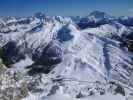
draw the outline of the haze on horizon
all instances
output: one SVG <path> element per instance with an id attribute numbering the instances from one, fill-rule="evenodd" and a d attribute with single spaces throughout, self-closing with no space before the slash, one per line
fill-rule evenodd
<path id="1" fill-rule="evenodd" d="M 0 16 L 27 16 L 32 15 L 37 12 L 44 12 L 48 14 L 49 15 L 56 15 L 69 16 L 86 15 L 91 12 L 95 10 L 103 11 L 108 13 L 112 15 L 119 16 L 133 16 L 133 0 L 0 0 Z"/>

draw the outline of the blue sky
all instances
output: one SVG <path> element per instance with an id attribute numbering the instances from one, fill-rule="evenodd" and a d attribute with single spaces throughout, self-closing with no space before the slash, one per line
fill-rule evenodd
<path id="1" fill-rule="evenodd" d="M 97 10 L 104 11 L 111 14 L 112 15 L 118 15 L 116 16 L 125 15 L 133 15 L 133 0 L 0 0 L 0 16 L 27 16 L 32 15 L 36 12 L 45 12 L 49 15 L 61 15 L 65 16 L 74 15 L 85 15 L 92 11 Z"/>

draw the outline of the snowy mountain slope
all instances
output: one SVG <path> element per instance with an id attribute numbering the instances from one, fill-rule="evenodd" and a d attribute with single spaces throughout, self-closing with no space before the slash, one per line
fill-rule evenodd
<path id="1" fill-rule="evenodd" d="M 95 84 L 95 82 L 98 82 L 106 84 L 108 82 L 113 81 L 120 82 L 123 84 L 127 85 L 129 81 L 128 82 L 129 78 L 131 81 L 130 85 L 128 87 L 132 89 L 132 80 L 130 76 L 132 75 L 132 69 L 133 65 L 132 60 L 132 55 L 131 55 L 121 48 L 117 43 L 118 42 L 112 41 L 112 40 L 97 36 L 92 34 L 88 34 L 80 33 L 79 39 L 77 39 L 77 41 L 72 44 L 72 43 L 68 46 L 64 48 L 67 48 L 65 52 L 69 52 L 65 54 L 64 54 L 62 62 L 55 67 L 55 68 L 51 73 L 53 77 L 57 76 L 61 76 L 67 82 L 63 82 L 65 85 L 64 89 L 67 94 L 67 91 L 69 95 L 69 91 L 71 96 L 75 96 L 80 92 L 83 92 L 83 95 L 85 90 L 81 90 L 80 85 L 76 85 L 75 81 L 80 83 L 81 84 L 82 84 L 84 88 L 87 87 L 87 83 L 90 83 Z M 74 91 L 78 91 L 77 93 L 73 93 Z M 129 68 L 128 71 L 125 67 Z M 69 87 L 68 90 L 66 87 Z M 72 88 L 74 88 L 74 89 L 73 91 Z M 68 83 L 67 81 L 68 79 Z M 85 85 L 84 83 L 85 81 Z M 74 83 L 74 87 L 73 86 Z"/>
<path id="2" fill-rule="evenodd" d="M 118 18 L 119 23 L 121 23 L 126 26 L 133 26 L 132 22 L 133 24 L 133 17 L 123 16 Z"/>
<path id="3" fill-rule="evenodd" d="M 5 28 L 13 26 L 18 31 L 12 31 L 4 32 L 0 31 L 0 57 L 3 61 L 6 66 L 16 71 L 21 72 L 24 76 L 27 82 L 29 91 L 29 97 L 25 98 L 25 100 L 31 100 L 31 98 L 37 100 L 43 100 L 47 99 L 53 100 L 53 97 L 60 97 L 65 98 L 61 96 L 67 95 L 69 98 L 77 99 L 75 98 L 89 98 L 88 99 L 94 96 L 98 96 L 99 100 L 102 94 L 105 99 L 110 94 L 112 98 L 118 96 L 113 94 L 119 94 L 118 98 L 121 98 L 121 100 L 126 100 L 128 96 L 132 96 L 133 86 L 133 80 L 132 76 L 133 68 L 133 54 L 119 44 L 122 42 L 113 38 L 118 35 L 121 39 L 123 35 L 131 34 L 133 30 L 132 26 L 126 26 L 116 21 L 116 18 L 110 16 L 105 13 L 95 11 L 88 16 L 87 15 L 87 19 L 92 20 L 95 27 L 80 28 L 76 22 L 70 17 L 54 16 L 50 17 L 39 13 L 34 16 L 30 18 L 18 18 L 20 19 L 9 18 L 7 22 L 5 20 L 1 20 L 6 23 L 3 27 Z M 97 23 L 101 23 L 101 21 L 107 21 L 103 25 L 103 23 L 97 26 Z M 10 26 L 9 23 L 13 23 Z M 80 18 L 77 19 L 80 20 Z"/>
<path id="4" fill-rule="evenodd" d="M 116 36 L 120 36 L 121 37 L 124 33 L 124 35 L 128 34 L 132 32 L 132 29 L 130 27 L 126 27 L 123 25 L 119 23 L 115 22 L 116 23 L 102 25 L 98 27 L 94 28 L 87 28 L 82 31 L 86 32 L 91 33 L 101 36 L 105 36 L 109 37 Z"/>
<path id="5" fill-rule="evenodd" d="M 54 79 L 56 76 L 60 76 L 62 81 L 64 85 L 62 86 L 59 85 L 60 89 L 62 87 L 64 91 L 62 92 L 68 94 L 73 97 L 76 97 L 80 92 L 84 95 L 88 95 L 90 94 L 85 94 L 88 92 L 83 88 L 91 87 L 95 88 L 95 82 L 99 82 L 100 79 L 100 83 L 107 84 L 107 82 L 114 81 L 119 84 L 124 84 L 124 86 L 128 84 L 130 78 L 129 78 L 132 74 L 132 65 L 133 67 L 132 59 L 132 55 L 125 50 L 124 50 L 119 46 L 117 41 L 102 37 L 100 37 L 96 35 L 88 33 L 83 32 L 85 33 L 80 32 L 80 30 L 76 30 L 72 28 L 71 30 L 73 30 L 71 34 L 79 34 L 77 35 L 79 36 L 74 39 L 68 41 L 72 41 L 70 43 L 66 42 L 64 43 L 63 41 L 63 48 L 65 48 L 64 52 L 65 52 L 62 59 L 62 62 L 55 67 L 51 72 L 49 75 L 50 76 Z M 129 86 L 127 87 L 132 89 L 132 81 L 129 82 L 131 82 Z M 125 69 L 125 65 L 128 68 L 130 69 Z M 90 85 L 86 84 L 90 82 Z M 73 91 L 77 91 L 76 93 Z M 45 89 L 43 86 L 42 89 L 43 87 L 45 91 Z M 47 93 L 44 94 L 47 95 Z M 42 79 L 43 81 L 43 76 Z M 58 88 L 58 83 L 57 86 Z"/>

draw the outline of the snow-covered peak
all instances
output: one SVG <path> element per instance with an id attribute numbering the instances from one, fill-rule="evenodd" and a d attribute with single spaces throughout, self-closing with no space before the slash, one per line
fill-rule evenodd
<path id="1" fill-rule="evenodd" d="M 116 20 L 116 18 L 107 14 L 103 12 L 97 11 L 93 11 L 95 12 L 91 12 L 89 15 L 81 17 L 79 21 L 76 21 L 76 22 L 81 29 L 84 29 L 90 27 L 97 27 L 101 25 L 108 24 Z"/>
<path id="2" fill-rule="evenodd" d="M 36 17 L 40 19 L 44 19 L 46 16 L 47 15 L 41 12 L 38 12 L 34 14 L 34 17 Z"/>
<path id="3" fill-rule="evenodd" d="M 133 17 L 129 16 L 131 17 L 127 16 L 124 16 L 120 17 L 117 19 L 119 23 L 120 23 L 126 26 L 130 26 L 133 27 Z"/>
<path id="4" fill-rule="evenodd" d="M 104 12 L 98 11 L 94 11 L 90 13 L 89 16 L 94 16 L 96 18 L 107 18 L 111 17 L 111 16 Z"/>
<path id="5" fill-rule="evenodd" d="M 113 20 L 114 18 L 108 14 L 104 12 L 99 11 L 96 11 L 92 12 L 87 16 L 88 18 L 96 23 L 100 21 L 108 21 L 109 23 L 109 20 Z"/>
<path id="6" fill-rule="evenodd" d="M 57 16 L 53 16 L 53 20 L 58 21 L 58 22 L 63 24 L 72 23 L 72 19 L 69 17 Z"/>

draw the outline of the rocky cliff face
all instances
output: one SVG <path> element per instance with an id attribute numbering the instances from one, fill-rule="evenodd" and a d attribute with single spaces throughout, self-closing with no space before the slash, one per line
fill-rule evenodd
<path id="1" fill-rule="evenodd" d="M 0 99 L 3 100 L 19 100 L 27 96 L 28 96 L 29 93 L 26 81 L 24 80 L 22 75 L 20 75 L 22 74 L 18 72 L 11 69 L 8 69 L 4 64 L 3 65 L 1 61 L 0 63 Z"/>

